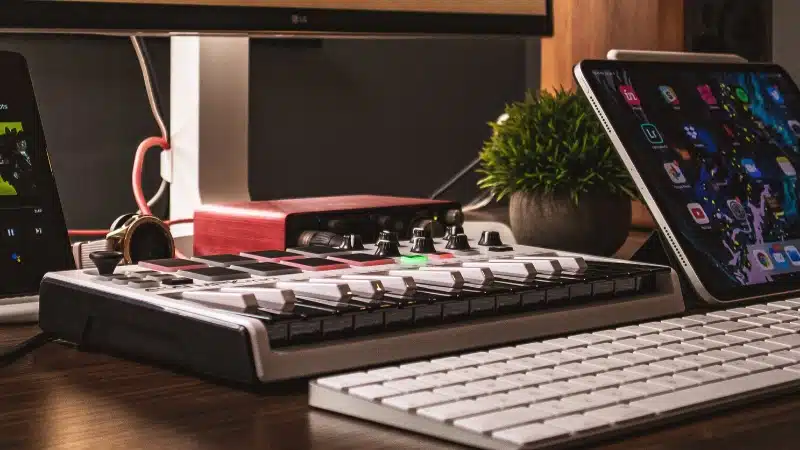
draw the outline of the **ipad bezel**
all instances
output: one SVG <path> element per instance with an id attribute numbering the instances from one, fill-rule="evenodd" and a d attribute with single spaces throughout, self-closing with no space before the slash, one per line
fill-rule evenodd
<path id="1" fill-rule="evenodd" d="M 790 81 L 797 94 L 800 94 L 800 89 L 782 66 L 771 63 L 670 62 L 653 61 L 588 60 L 583 60 L 574 66 L 574 76 L 580 88 L 586 96 L 604 127 L 613 145 L 630 174 L 654 220 L 663 238 L 662 242 L 669 247 L 664 251 L 673 251 L 674 260 L 681 267 L 674 267 L 681 272 L 694 290 L 695 295 L 701 300 L 712 305 L 725 305 L 787 296 L 800 293 L 800 286 L 789 289 L 786 282 L 775 282 L 741 286 L 720 290 L 709 287 L 695 268 L 696 263 L 685 249 L 689 244 L 673 224 L 676 221 L 664 214 L 652 189 L 652 185 L 639 170 L 621 137 L 617 132 L 610 116 L 606 113 L 602 98 L 595 93 L 591 79 L 593 70 L 624 70 L 634 68 L 652 70 L 668 67 L 672 69 L 684 68 L 695 71 L 763 72 L 767 71 L 780 74 Z"/>
<path id="2" fill-rule="evenodd" d="M 27 109 L 21 116 L 25 122 L 30 122 L 34 175 L 42 187 L 41 196 L 37 197 L 36 206 L 42 208 L 44 226 L 49 228 L 44 245 L 53 246 L 45 255 L 46 260 L 37 268 L 46 272 L 62 270 L 70 270 L 75 268 L 70 249 L 70 241 L 53 171 L 51 165 L 40 113 L 38 101 L 26 58 L 19 53 L 10 51 L 0 51 L 0 64 L 6 69 L 6 73 L 11 72 L 10 79 L 17 81 L 19 85 L 14 87 L 22 92 L 19 98 L 26 98 L 29 103 L 23 106 Z M 4 284 L 0 291 L 0 299 L 35 296 L 39 291 L 39 281 L 29 285 L 18 285 Z"/>

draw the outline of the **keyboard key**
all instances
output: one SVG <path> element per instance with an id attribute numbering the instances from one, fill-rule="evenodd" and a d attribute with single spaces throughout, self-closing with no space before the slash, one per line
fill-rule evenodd
<path id="1" fill-rule="evenodd" d="M 642 380 L 647 378 L 647 376 L 643 374 L 632 371 L 626 370 L 617 370 L 613 371 L 607 372 L 597 375 L 600 377 L 611 379 L 619 384 L 623 384 L 630 383 Z"/>
<path id="2" fill-rule="evenodd" d="M 781 370 L 772 370 L 762 373 L 752 374 L 699 386 L 692 387 L 682 390 L 632 402 L 630 406 L 634 408 L 639 408 L 655 413 L 662 414 L 671 411 L 678 411 L 696 405 L 700 405 L 712 401 L 737 397 L 743 394 L 795 381 L 800 378 L 800 374 Z"/>
<path id="3" fill-rule="evenodd" d="M 420 380 L 411 378 L 413 379 L 403 379 L 390 381 L 382 384 L 387 387 L 395 390 L 402 393 L 409 393 L 428 390 L 435 386 Z"/>
<path id="4" fill-rule="evenodd" d="M 691 315 L 685 317 L 681 319 L 673 319 L 665 320 L 665 322 L 674 323 L 676 321 L 683 320 L 697 323 L 702 324 L 706 324 L 718 322 L 725 320 L 725 319 L 715 317 L 707 315 Z M 693 326 L 692 324 L 688 326 Z"/>
<path id="5" fill-rule="evenodd" d="M 480 396 L 484 394 L 483 390 L 475 386 L 459 385 L 454 385 L 433 389 L 434 393 L 456 400 L 467 398 Z"/>
<path id="6" fill-rule="evenodd" d="M 741 339 L 747 343 L 753 341 L 758 341 L 766 339 L 766 336 L 755 333 L 750 332 L 748 329 L 744 331 L 740 331 L 729 333 L 728 336 L 737 338 Z"/>
<path id="7" fill-rule="evenodd" d="M 633 334 L 635 336 L 640 336 L 648 334 L 653 334 L 659 331 L 652 328 L 635 325 L 633 326 L 629 326 L 618 328 L 618 330 L 624 332 Z"/>
<path id="8" fill-rule="evenodd" d="M 572 348 L 585 346 L 585 344 L 579 341 L 574 340 L 565 338 L 561 338 L 557 339 L 552 339 L 543 342 L 546 344 L 555 346 L 563 350 L 571 349 Z"/>
<path id="9" fill-rule="evenodd" d="M 767 343 L 772 343 L 780 345 L 789 348 L 793 348 L 800 347 L 800 334 L 792 334 L 778 337 L 768 340 Z"/>
<path id="10" fill-rule="evenodd" d="M 570 339 L 577 340 L 586 344 L 592 345 L 607 342 L 611 342 L 612 339 L 607 337 L 593 334 L 578 334 L 580 335 L 571 336 Z"/>
<path id="11" fill-rule="evenodd" d="M 651 416 L 653 413 L 644 409 L 635 407 L 628 405 L 617 405 L 609 407 L 591 411 L 586 414 L 615 424 L 621 424 Z"/>
<path id="12" fill-rule="evenodd" d="M 418 362 L 409 364 L 401 365 L 400 368 L 407 371 L 415 373 L 418 375 L 422 375 L 430 373 L 439 372 L 444 370 L 441 366 L 434 364 L 430 362 Z"/>
<path id="13" fill-rule="evenodd" d="M 697 367 L 695 364 L 675 359 L 671 360 L 666 360 L 658 361 L 651 364 L 664 368 L 674 373 L 675 373 L 696 368 Z"/>
<path id="14" fill-rule="evenodd" d="M 345 389 L 357 386 L 373 384 L 378 382 L 383 381 L 381 377 L 363 372 L 356 372 L 358 373 L 353 373 L 317 379 L 318 384 L 335 389 Z"/>
<path id="15" fill-rule="evenodd" d="M 573 403 L 566 399 L 562 399 L 558 400 L 552 400 L 544 402 L 532 404 L 531 407 L 546 413 L 551 417 L 554 417 L 566 415 L 584 411 L 585 407 L 579 403 Z"/>
<path id="16" fill-rule="evenodd" d="M 642 339 L 635 338 L 633 339 L 624 339 L 616 341 L 615 340 L 615 344 L 627 347 L 632 350 L 637 350 L 654 347 L 657 345 L 652 342 L 646 341 Z"/>
<path id="17" fill-rule="evenodd" d="M 564 371 L 559 371 L 553 368 L 541 369 L 529 373 L 531 374 L 545 378 L 550 382 L 559 381 L 575 377 L 574 375 L 568 372 Z"/>
<path id="18" fill-rule="evenodd" d="M 552 362 L 557 365 L 561 364 L 565 364 L 582 360 L 582 358 L 576 355 L 572 355 L 567 351 L 562 352 L 558 352 L 550 353 L 543 354 L 537 357 L 544 360 Z"/>
<path id="19" fill-rule="evenodd" d="M 226 293 L 218 291 L 189 291 L 181 294 L 181 298 L 191 301 L 222 309 L 237 311 L 242 311 L 249 308 L 255 308 L 259 305 L 257 299 L 253 294 L 239 293 Z"/>
<path id="20" fill-rule="evenodd" d="M 507 359 L 501 355 L 487 352 L 478 352 L 462 355 L 460 357 L 480 364 L 486 364 L 494 362 L 501 361 Z"/>
<path id="21" fill-rule="evenodd" d="M 668 321 L 658 322 L 652 322 L 643 324 L 640 326 L 647 328 L 655 330 L 659 332 L 667 331 L 671 330 L 678 329 L 688 326 L 696 325 L 696 324 L 680 319 L 673 319 L 679 321 L 676 323 L 672 323 Z"/>
<path id="22" fill-rule="evenodd" d="M 798 352 L 799 348 L 794 350 L 786 350 L 778 352 L 773 353 L 772 355 L 780 358 L 787 359 L 796 363 L 800 363 L 800 352 Z"/>
<path id="23" fill-rule="evenodd" d="M 544 441 L 564 436 L 570 434 L 570 430 L 537 423 L 531 424 L 495 432 L 492 437 L 516 444 L 521 446 L 526 444 Z"/>
<path id="24" fill-rule="evenodd" d="M 772 313 L 783 310 L 792 308 L 789 306 L 784 306 L 782 302 L 777 302 L 773 303 L 756 305 L 752 305 L 748 306 L 748 308 L 756 310 L 767 313 Z"/>
<path id="25" fill-rule="evenodd" d="M 794 364 L 792 360 L 787 359 L 778 357 L 774 355 L 765 355 L 761 356 L 758 356 L 748 359 L 748 361 L 766 365 L 775 368 L 779 368 Z"/>
<path id="26" fill-rule="evenodd" d="M 515 408 L 456 420 L 452 423 L 458 427 L 479 433 L 484 433 L 521 424 L 538 421 L 552 416 L 549 412 L 529 408 L 519 407 Z"/>
<path id="27" fill-rule="evenodd" d="M 777 312 L 777 314 L 788 317 L 796 319 L 800 319 L 800 311 L 794 310 L 782 310 L 784 311 Z"/>
<path id="28" fill-rule="evenodd" d="M 768 353 L 779 351 L 788 347 L 781 345 L 775 343 L 762 341 L 758 341 L 756 342 L 750 342 L 744 345 L 747 347 L 750 347 L 758 349 L 763 350 Z"/>
<path id="29" fill-rule="evenodd" d="M 618 330 L 603 330 L 593 333 L 594 334 L 600 336 L 609 338 L 613 340 L 623 339 L 626 338 L 630 338 L 634 336 L 634 334 Z"/>
<path id="30" fill-rule="evenodd" d="M 594 349 L 605 352 L 608 354 L 613 354 L 626 352 L 632 350 L 628 347 L 619 345 L 614 342 L 606 343 L 598 344 L 593 346 Z M 645 339 L 653 335 L 648 336 L 643 336 L 642 339 Z"/>
<path id="31" fill-rule="evenodd" d="M 672 351 L 681 355 L 685 355 L 689 354 L 698 353 L 703 350 L 700 347 L 683 344 L 669 344 L 660 348 L 667 350 Z"/>
<path id="32" fill-rule="evenodd" d="M 606 354 L 605 352 L 598 350 L 592 347 L 584 347 L 580 348 L 574 348 L 569 350 L 569 354 L 577 356 L 585 360 L 598 357 L 605 356 Z"/>
<path id="33" fill-rule="evenodd" d="M 491 350 L 490 349 L 489 353 L 501 356 L 508 359 L 519 358 L 534 355 L 537 353 L 520 347 L 506 347 L 497 349 Z"/>
<path id="34" fill-rule="evenodd" d="M 776 302 L 772 302 L 764 306 L 774 307 L 775 308 L 779 308 L 775 311 L 781 311 L 789 309 L 797 309 L 798 305 L 790 302 L 784 301 L 778 301 Z"/>
<path id="35" fill-rule="evenodd" d="M 530 358 L 532 357 L 526 357 L 509 361 L 509 363 L 526 368 L 529 370 L 534 370 L 548 367 L 552 367 L 556 364 L 554 362 L 538 357 Z"/>
<path id="36" fill-rule="evenodd" d="M 406 378 L 414 377 L 418 374 L 412 372 L 395 367 L 388 367 L 379 369 L 371 370 L 367 372 L 370 375 L 378 377 L 383 380 L 387 381 Z"/>
<path id="37" fill-rule="evenodd" d="M 772 324 L 779 323 L 779 321 L 773 320 L 768 319 L 762 316 L 757 316 L 755 317 L 750 317 L 739 319 L 738 322 L 745 323 L 757 326 L 767 326 Z"/>
<path id="38" fill-rule="evenodd" d="M 634 383 L 625 385 L 625 389 L 628 389 L 640 392 L 646 395 L 654 395 L 669 391 L 672 389 L 661 384 L 646 382 L 638 382 Z"/>
<path id="39" fill-rule="evenodd" d="M 780 323 L 789 322 L 793 321 L 793 318 L 789 316 L 784 315 L 775 313 L 771 313 L 761 316 L 765 319 L 769 319 L 772 320 L 776 323 Z"/>
<path id="40" fill-rule="evenodd" d="M 698 354 L 693 355 L 689 355 L 678 358 L 676 358 L 676 361 L 680 361 L 692 364 L 695 364 L 696 367 L 702 367 L 717 364 L 718 362 L 716 359 Z"/>
<path id="41" fill-rule="evenodd" d="M 697 383 L 693 380 L 687 378 L 683 378 L 672 376 L 665 376 L 648 380 L 648 384 L 649 383 L 657 384 L 663 386 L 672 390 L 682 389 L 687 387 L 696 385 Z"/>
<path id="42" fill-rule="evenodd" d="M 525 400 L 526 402 L 533 403 L 542 402 L 553 399 L 558 397 L 558 394 L 552 391 L 546 390 L 536 387 L 532 388 L 527 388 L 509 391 L 507 395 L 513 396 Z"/>
<path id="43" fill-rule="evenodd" d="M 611 356 L 610 358 L 621 360 L 631 365 L 642 364 L 650 362 L 655 359 L 644 354 L 638 353 L 624 353 Z"/>
<path id="44" fill-rule="evenodd" d="M 744 315 L 746 317 L 756 316 L 759 315 L 764 314 L 764 312 L 759 310 L 747 307 L 743 307 L 739 308 L 735 308 L 728 310 L 731 312 Z"/>
<path id="45" fill-rule="evenodd" d="M 549 382 L 549 380 L 545 378 L 529 372 L 530 373 L 520 373 L 501 377 L 496 380 L 511 384 L 518 388 L 533 386 Z"/>
<path id="46" fill-rule="evenodd" d="M 665 359 L 672 358 L 680 354 L 680 353 L 668 350 L 661 348 L 650 348 L 637 351 L 636 353 L 644 354 L 651 357 L 655 360 L 660 360 Z"/>
<path id="47" fill-rule="evenodd" d="M 736 318 L 745 317 L 745 315 L 743 314 L 730 311 L 716 311 L 707 314 L 707 315 L 725 320 L 736 319 Z"/>
<path id="48" fill-rule="evenodd" d="M 601 418 L 582 414 L 575 414 L 554 419 L 544 422 L 543 425 L 559 428 L 573 433 L 584 432 L 601 428 L 608 426 L 610 424 Z"/>
<path id="49" fill-rule="evenodd" d="M 742 359 L 747 356 L 743 354 L 730 351 L 730 348 L 726 348 L 725 350 L 715 350 L 702 353 L 703 355 L 717 360 L 721 362 L 725 362 L 737 360 Z"/>
<path id="50" fill-rule="evenodd" d="M 431 360 L 431 364 L 432 364 L 451 370 L 470 366 L 474 366 L 478 364 L 476 362 L 458 357 L 447 357 L 443 358 Z"/>
<path id="51" fill-rule="evenodd" d="M 596 366 L 604 370 L 612 370 L 628 366 L 629 364 L 626 362 L 618 359 L 604 358 L 598 358 L 585 361 L 585 364 L 589 365 Z"/>
<path id="52" fill-rule="evenodd" d="M 762 328 L 754 328 L 746 331 L 746 332 L 755 334 L 769 338 L 786 335 L 791 333 L 782 329 L 761 327 Z"/>
<path id="53" fill-rule="evenodd" d="M 681 340 L 679 341 L 684 341 L 699 338 L 704 336 L 699 333 L 695 333 L 691 331 L 687 328 L 688 329 L 674 330 L 662 333 L 661 335 L 675 338 Z"/>
<path id="54" fill-rule="evenodd" d="M 735 345 L 740 344 L 745 342 L 747 340 L 727 335 L 717 335 L 715 336 L 710 336 L 706 338 L 706 339 L 726 345 Z"/>
<path id="55" fill-rule="evenodd" d="M 499 407 L 478 402 L 474 400 L 464 400 L 455 402 L 442 404 L 435 406 L 418 409 L 417 414 L 437 420 L 442 422 L 499 409 Z"/>
<path id="56" fill-rule="evenodd" d="M 500 362 L 481 366 L 484 370 L 488 370 L 494 372 L 496 376 L 506 375 L 525 371 L 527 370 L 524 366 L 516 364 L 512 362 Z"/>
<path id="57" fill-rule="evenodd" d="M 694 370 L 677 373 L 675 376 L 679 378 L 685 378 L 696 382 L 700 384 L 709 383 L 716 380 L 720 379 L 721 377 L 715 374 L 708 372 L 703 372 Z"/>
<path id="58" fill-rule="evenodd" d="M 449 372 L 466 380 L 475 381 L 482 379 L 488 378 L 492 378 L 496 375 L 492 372 L 478 367 L 466 367 L 468 368 L 457 369 Z"/>
<path id="59" fill-rule="evenodd" d="M 603 389 L 609 387 L 616 386 L 618 383 L 614 380 L 610 378 L 606 378 L 595 376 L 586 376 L 578 378 L 571 379 L 567 382 L 579 384 L 587 387 L 592 390 L 596 390 Z"/>
<path id="60" fill-rule="evenodd" d="M 541 354 L 558 351 L 561 349 L 559 347 L 539 342 L 528 344 L 517 346 L 525 350 L 533 352 L 535 354 Z"/>
<path id="61" fill-rule="evenodd" d="M 731 378 L 747 374 L 747 372 L 743 370 L 730 366 L 726 365 L 714 365 L 712 366 L 700 368 L 700 372 L 704 372 L 709 373 L 714 376 L 724 379 Z"/>
<path id="62" fill-rule="evenodd" d="M 649 364 L 647 365 L 640 365 L 631 367 L 626 370 L 634 372 L 644 375 L 648 378 L 653 378 L 673 373 L 670 370 L 656 365 Z"/>
<path id="63" fill-rule="evenodd" d="M 599 367 L 583 363 L 572 363 L 558 366 L 558 370 L 565 371 L 576 375 L 577 376 L 582 376 L 596 374 L 605 370 L 600 368 Z"/>
<path id="64" fill-rule="evenodd" d="M 690 327 L 685 330 L 693 333 L 696 333 L 704 337 L 722 334 L 722 331 L 707 327 L 703 326 L 697 327 Z"/>
<path id="65" fill-rule="evenodd" d="M 749 373 L 754 372 L 760 372 L 765 371 L 770 369 L 770 366 L 749 360 L 738 360 L 736 361 L 729 362 L 725 364 L 725 365 L 739 369 L 745 371 Z"/>
<path id="66" fill-rule="evenodd" d="M 642 393 L 638 391 L 624 389 L 624 388 L 615 387 L 613 388 L 603 389 L 594 392 L 595 395 L 599 395 L 613 400 L 617 403 L 626 402 L 638 398 L 642 397 Z"/>
<path id="67" fill-rule="evenodd" d="M 399 396 L 384 398 L 382 402 L 390 406 L 406 411 L 436 404 L 448 402 L 450 399 L 444 396 L 433 393 L 433 392 L 424 391 Z"/>
<path id="68" fill-rule="evenodd" d="M 352 395 L 370 400 L 376 400 L 401 394 L 401 392 L 379 384 L 375 384 L 371 385 L 363 386 L 353 388 L 348 391 Z"/>
<path id="69" fill-rule="evenodd" d="M 782 323 L 776 324 L 771 326 L 772 329 L 784 330 L 791 333 L 796 333 L 800 332 L 800 322 L 793 322 L 789 323 Z"/>
<path id="70" fill-rule="evenodd" d="M 687 341 L 683 344 L 690 346 L 699 348 L 705 351 L 718 349 L 726 347 L 723 344 L 709 340 L 703 339 L 697 339 L 693 340 Z"/>
<path id="71" fill-rule="evenodd" d="M 749 357 L 761 355 L 768 353 L 768 351 L 761 348 L 745 345 L 738 345 L 736 346 L 732 346 L 725 348 L 725 351 L 736 354 L 741 355 L 744 357 Z"/>
<path id="72" fill-rule="evenodd" d="M 421 376 L 417 378 L 417 381 L 424 383 L 432 388 L 456 384 L 467 381 L 466 379 L 451 372 L 446 373 L 435 373 Z"/>
<path id="73" fill-rule="evenodd" d="M 651 342 L 657 345 L 665 345 L 673 343 L 680 342 L 679 338 L 669 336 L 662 334 L 655 334 L 651 335 L 642 336 L 640 339 L 644 341 Z"/>
<path id="74" fill-rule="evenodd" d="M 490 394 L 516 389 L 515 385 L 494 379 L 488 379 L 469 383 L 465 385 L 468 388 L 482 390 L 484 394 Z"/>

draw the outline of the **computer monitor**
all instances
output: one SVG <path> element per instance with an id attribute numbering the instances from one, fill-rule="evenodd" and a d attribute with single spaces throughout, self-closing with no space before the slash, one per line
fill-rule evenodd
<path id="1" fill-rule="evenodd" d="M 356 35 L 439 35 L 445 34 L 490 35 L 551 35 L 553 27 L 552 16 L 552 0 L 14 0 L 3 6 L 5 14 L 0 14 L 0 29 L 20 31 L 76 31 L 123 33 L 133 31 L 147 33 L 178 33 L 193 32 L 227 34 L 269 35 L 279 33 L 295 34 Z"/>

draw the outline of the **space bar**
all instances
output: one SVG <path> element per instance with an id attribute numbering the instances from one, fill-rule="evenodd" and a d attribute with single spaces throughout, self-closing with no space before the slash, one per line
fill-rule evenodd
<path id="1" fill-rule="evenodd" d="M 776 387 L 790 382 L 800 380 L 800 373 L 780 369 L 776 369 L 717 382 L 660 395 L 632 402 L 630 406 L 646 410 L 658 414 L 666 413 L 711 402 L 728 399 L 733 400 L 745 394 L 772 387 Z"/>

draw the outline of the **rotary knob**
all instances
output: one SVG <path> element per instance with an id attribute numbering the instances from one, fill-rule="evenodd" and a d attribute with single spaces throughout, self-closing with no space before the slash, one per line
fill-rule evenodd
<path id="1" fill-rule="evenodd" d="M 362 239 L 360 235 L 350 234 L 352 235 L 345 235 L 341 243 L 338 248 L 344 250 L 363 250 L 364 248 Z"/>
<path id="2" fill-rule="evenodd" d="M 442 237 L 445 233 L 444 226 L 440 222 L 429 219 L 424 219 L 416 222 L 415 228 L 421 228 L 425 230 L 428 236 L 436 238 Z"/>
<path id="3" fill-rule="evenodd" d="M 431 235 L 430 231 L 424 228 L 418 227 L 419 228 L 415 228 L 412 230 L 412 234 L 411 241 L 413 242 L 415 238 L 427 237 L 431 237 Z"/>
<path id="4" fill-rule="evenodd" d="M 451 209 L 446 212 L 444 220 L 446 224 L 453 225 L 463 225 L 465 217 L 463 212 L 459 209 Z"/>
<path id="5" fill-rule="evenodd" d="M 401 256 L 400 250 L 397 242 L 393 242 L 388 240 L 379 240 L 376 245 L 375 255 L 383 257 L 397 257 Z"/>
<path id="6" fill-rule="evenodd" d="M 500 237 L 499 232 L 495 231 L 484 231 L 482 234 L 478 244 L 481 246 L 502 246 L 504 245 Z"/>
<path id="7" fill-rule="evenodd" d="M 429 236 L 422 237 L 417 237 L 413 240 L 412 244 L 411 253 L 426 254 L 436 253 L 433 238 Z"/>
<path id="8" fill-rule="evenodd" d="M 90 253 L 89 257 L 95 265 L 99 274 L 102 275 L 112 275 L 116 268 L 123 258 L 123 254 L 121 252 L 109 251 L 98 251 Z"/>
<path id="9" fill-rule="evenodd" d="M 447 249 L 451 250 L 464 251 L 472 249 L 469 244 L 467 235 L 462 233 L 453 235 L 449 238 L 446 247 Z"/>
<path id="10" fill-rule="evenodd" d="M 399 239 L 398 234 L 397 232 L 388 230 L 384 230 L 379 233 L 378 241 L 384 240 L 396 243 L 399 243 Z"/>
<path id="11" fill-rule="evenodd" d="M 456 225 L 455 225 L 447 227 L 447 228 L 444 238 L 445 240 L 449 240 L 452 237 L 460 234 L 464 234 L 464 230 L 462 226 Z"/>

